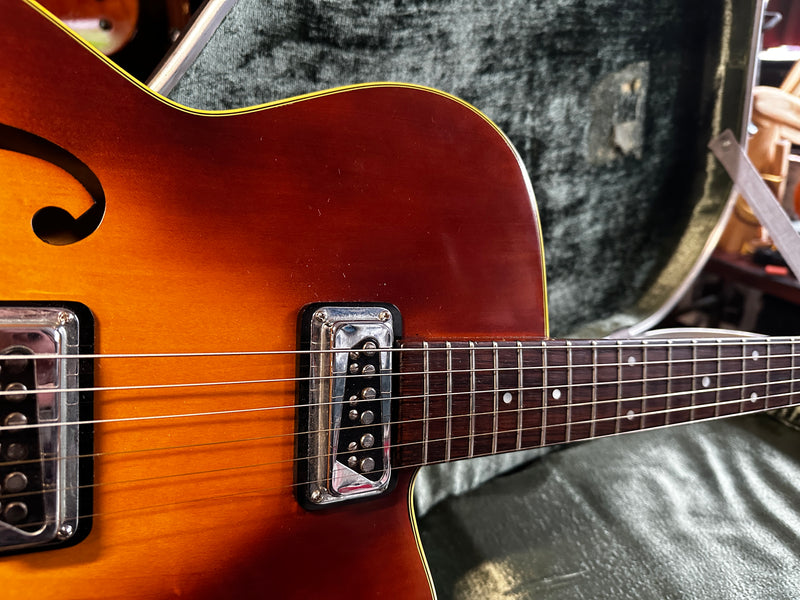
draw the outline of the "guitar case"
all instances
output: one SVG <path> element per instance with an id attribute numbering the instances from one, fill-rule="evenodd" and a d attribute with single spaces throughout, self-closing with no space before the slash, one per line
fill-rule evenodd
<path id="1" fill-rule="evenodd" d="M 489 116 L 509 136 L 529 174 L 540 212 L 547 272 L 550 334 L 555 337 L 638 335 L 657 323 L 692 282 L 717 240 L 732 186 L 705 146 L 726 127 L 744 137 L 762 9 L 761 0 L 654 0 L 642 3 L 611 0 L 388 1 L 314 0 L 299 2 L 240 0 L 170 95 L 181 104 L 206 109 L 235 108 L 366 81 L 402 81 L 438 88 L 464 99 Z M 613 598 L 792 597 L 800 587 L 800 513 L 790 505 L 798 496 L 800 452 L 796 433 L 761 416 L 594 441 L 559 451 L 520 467 L 539 451 L 424 469 L 415 486 L 422 541 L 440 598 Z M 370 235 L 367 221 L 358 227 L 359 234 Z M 390 579 L 391 556 L 383 558 Z"/>

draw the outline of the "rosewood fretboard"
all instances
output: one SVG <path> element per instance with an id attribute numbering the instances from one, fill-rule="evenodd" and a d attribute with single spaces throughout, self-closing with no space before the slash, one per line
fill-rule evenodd
<path id="1" fill-rule="evenodd" d="M 733 339 L 661 340 L 550 340 L 530 342 L 435 342 L 406 345 L 400 353 L 400 405 L 396 461 L 402 465 L 426 464 L 587 439 L 650 428 L 793 405 L 800 365 L 798 340 L 785 338 L 737 338 Z"/>

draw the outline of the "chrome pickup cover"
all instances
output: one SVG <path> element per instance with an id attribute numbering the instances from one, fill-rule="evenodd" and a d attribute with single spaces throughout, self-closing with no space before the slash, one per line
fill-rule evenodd
<path id="1" fill-rule="evenodd" d="M 299 429 L 298 454 L 301 461 L 298 470 L 298 498 L 305 507 L 316 508 L 343 501 L 375 496 L 389 489 L 391 477 L 390 453 L 392 374 L 392 352 L 380 349 L 391 349 L 399 326 L 399 314 L 395 308 L 387 305 L 364 305 L 354 306 L 315 305 L 308 307 L 301 321 L 301 345 L 308 351 L 301 365 L 298 418 Z"/>
<path id="2" fill-rule="evenodd" d="M 83 306 L 71 304 L 64 306 L 12 306 L 0 304 L 0 553 L 41 549 L 76 542 L 88 533 L 89 521 L 79 522 L 81 489 L 88 489 L 90 499 L 91 456 L 80 457 L 88 447 L 81 443 L 81 435 L 91 431 L 91 425 L 80 425 L 81 418 L 91 417 L 90 395 L 80 391 L 80 387 L 91 381 L 91 369 L 82 368 L 79 352 L 91 351 L 91 344 L 82 347 L 80 340 L 93 332 L 91 313 Z M 89 461 L 89 472 L 81 477 L 81 466 Z"/>

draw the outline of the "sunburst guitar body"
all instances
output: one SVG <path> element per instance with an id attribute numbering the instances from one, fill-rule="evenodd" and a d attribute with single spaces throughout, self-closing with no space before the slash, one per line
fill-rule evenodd
<path id="1" fill-rule="evenodd" d="M 310 509 L 298 500 L 298 358 L 298 318 L 308 303 L 391 304 L 402 317 L 402 332 L 392 343 L 428 339 L 475 340 L 540 338 L 547 333 L 539 227 L 529 183 L 512 146 L 491 122 L 473 108 L 445 94 L 410 85 L 372 84 L 349 87 L 232 112 L 201 112 L 176 105 L 135 82 L 65 30 L 36 5 L 21 0 L 0 0 L 0 312 L 4 395 L 0 397 L 0 486 L 0 536 L 26 528 L 24 514 L 47 508 L 19 507 L 37 482 L 10 475 L 46 459 L 79 459 L 81 476 L 60 483 L 79 506 L 72 522 L 60 521 L 53 539 L 42 546 L 9 543 L 0 559 L 0 596 L 11 599 L 130 598 L 421 598 L 433 593 L 409 508 L 414 465 L 394 465 L 391 487 L 373 498 Z M 26 359 L 25 335 L 75 347 L 75 394 L 60 410 L 79 404 L 80 441 L 70 449 L 36 454 L 37 443 L 14 437 L 47 417 L 35 399 L 60 382 L 41 382 L 41 361 L 21 397 L 13 374 Z M 61 327 L 80 322 L 80 335 L 61 338 Z M 27 401 L 39 417 L 24 415 Z"/>

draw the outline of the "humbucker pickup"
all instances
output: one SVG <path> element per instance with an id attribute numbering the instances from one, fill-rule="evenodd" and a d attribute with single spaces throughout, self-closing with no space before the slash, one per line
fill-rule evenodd
<path id="1" fill-rule="evenodd" d="M 366 498 L 387 492 L 391 482 L 390 446 L 392 407 L 392 347 L 399 335 L 401 322 L 399 312 L 392 305 L 351 305 L 315 304 L 305 307 L 300 320 L 300 355 L 298 395 L 297 496 L 303 506 L 313 509 L 349 500 Z"/>
<path id="2" fill-rule="evenodd" d="M 85 537 L 90 527 L 92 466 L 91 449 L 91 393 L 86 389 L 92 385 L 91 361 L 79 357 L 92 352 L 93 320 L 90 311 L 81 305 L 66 303 L 62 305 L 0 305 L 0 554 L 51 548 L 74 543 Z"/>

